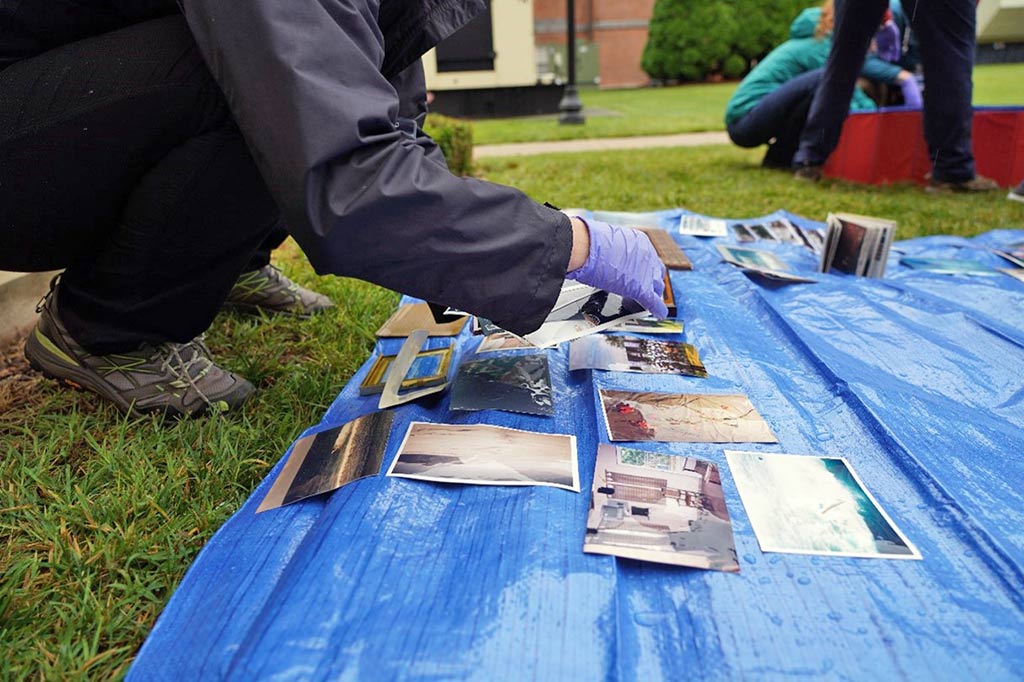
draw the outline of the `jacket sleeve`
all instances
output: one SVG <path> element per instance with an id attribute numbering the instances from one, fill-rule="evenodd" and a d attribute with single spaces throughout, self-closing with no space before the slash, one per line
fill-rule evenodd
<path id="1" fill-rule="evenodd" d="M 318 272 L 359 278 L 424 299 L 479 314 L 516 333 L 527 333 L 539 326 L 557 299 L 571 251 L 571 226 L 565 215 L 540 205 L 514 189 L 451 174 L 439 160 L 434 146 L 399 121 L 400 98 L 393 84 L 380 73 L 385 51 L 374 0 L 245 0 L 183 0 L 183 9 L 203 56 L 217 80 L 292 233 Z"/>
<path id="2" fill-rule="evenodd" d="M 892 84 L 896 82 L 900 71 L 900 67 L 894 64 L 887 62 L 873 54 L 867 54 L 861 73 L 862 76 L 871 80 Z"/>

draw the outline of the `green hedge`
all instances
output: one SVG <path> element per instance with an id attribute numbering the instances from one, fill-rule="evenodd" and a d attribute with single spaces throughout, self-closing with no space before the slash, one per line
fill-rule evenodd
<path id="1" fill-rule="evenodd" d="M 444 155 L 451 172 L 457 175 L 468 175 L 472 169 L 473 143 L 473 131 L 470 123 L 438 114 L 429 114 L 423 129 L 438 145 Z"/>
<path id="2" fill-rule="evenodd" d="M 738 78 L 749 70 L 751 62 L 761 58 L 787 38 L 790 24 L 801 10 L 815 3 L 803 0 L 657 0 L 649 25 L 649 36 L 642 58 L 642 67 L 653 79 L 664 80 L 700 81 L 715 76 Z"/>

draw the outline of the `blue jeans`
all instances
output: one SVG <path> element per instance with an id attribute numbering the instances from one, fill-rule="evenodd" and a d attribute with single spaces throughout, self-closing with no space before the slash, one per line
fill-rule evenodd
<path id="1" fill-rule="evenodd" d="M 764 160 L 764 166 L 787 168 L 791 166 L 812 100 L 822 74 L 822 68 L 803 73 L 788 81 L 766 96 L 747 114 L 727 125 L 727 131 L 733 143 L 742 147 L 753 147 L 770 144 Z"/>
<path id="2" fill-rule="evenodd" d="M 907 14 L 919 42 L 926 81 L 924 96 L 924 133 L 933 165 L 933 178 L 940 181 L 957 182 L 973 179 L 975 172 L 971 142 L 972 108 L 972 74 L 975 49 L 975 0 L 918 0 L 914 11 Z M 835 0 L 835 28 L 832 47 L 821 81 L 813 100 L 795 158 L 796 165 L 822 165 L 837 145 L 858 75 L 862 67 L 867 49 L 888 4 L 888 0 Z"/>

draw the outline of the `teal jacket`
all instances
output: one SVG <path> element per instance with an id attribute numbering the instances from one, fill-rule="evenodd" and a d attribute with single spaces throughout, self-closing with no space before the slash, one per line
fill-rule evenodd
<path id="1" fill-rule="evenodd" d="M 831 47 L 830 36 L 819 40 L 814 38 L 814 30 L 820 16 L 820 8 L 809 8 L 800 13 L 791 25 L 790 39 L 778 46 L 763 59 L 755 67 L 743 80 L 728 102 L 725 113 L 725 121 L 727 125 L 742 117 L 757 105 L 763 98 L 791 79 L 804 73 L 824 66 Z M 861 73 L 869 79 L 890 83 L 896 82 L 900 68 L 870 55 Z M 868 110 L 876 108 L 874 102 L 860 90 L 856 88 L 851 104 L 851 110 Z"/>

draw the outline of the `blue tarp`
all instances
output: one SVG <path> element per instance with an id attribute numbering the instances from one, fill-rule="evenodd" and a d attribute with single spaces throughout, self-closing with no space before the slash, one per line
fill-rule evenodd
<path id="1" fill-rule="evenodd" d="M 930 237 L 895 243 L 884 280 L 815 274 L 816 256 L 791 245 L 757 246 L 776 251 L 797 271 L 819 277 L 816 284 L 776 285 L 751 279 L 717 255 L 713 240 L 676 236 L 696 268 L 671 274 L 687 341 L 698 347 L 710 378 L 567 370 L 567 343 L 549 352 L 557 413 L 552 419 L 499 412 L 449 412 L 446 398 L 398 407 L 385 457 L 386 470 L 410 421 L 492 424 L 578 436 L 582 494 L 549 488 L 458 486 L 380 477 L 359 480 L 340 491 L 255 516 L 254 512 L 281 464 L 206 545 L 157 622 L 128 675 L 133 680 L 188 679 L 618 680 L 723 679 L 1006 680 L 1024 677 L 1024 283 L 1010 278 L 936 274 L 899 266 L 901 255 L 972 259 L 1000 268 L 1009 265 L 986 249 L 1024 239 L 1024 231 L 1000 230 L 972 238 Z M 778 437 L 779 443 L 728 448 L 844 457 L 923 556 L 923 561 L 891 561 L 761 553 L 719 444 L 645 443 L 642 448 L 708 459 L 719 464 L 741 567 L 739 575 L 672 567 L 582 553 L 596 444 L 609 441 L 597 409 L 597 387 L 678 392 L 746 393 Z M 368 362 L 344 389 L 314 432 L 376 410 L 376 399 L 357 396 Z M 472 352 L 477 341 L 466 332 L 457 340 L 460 355 Z M 377 352 L 395 353 L 401 340 L 380 340 Z M 679 210 L 658 213 L 665 228 L 680 214 Z M 802 226 L 821 226 L 781 212 Z"/>

